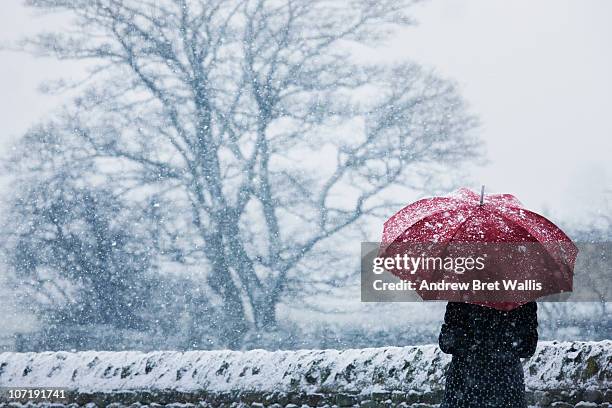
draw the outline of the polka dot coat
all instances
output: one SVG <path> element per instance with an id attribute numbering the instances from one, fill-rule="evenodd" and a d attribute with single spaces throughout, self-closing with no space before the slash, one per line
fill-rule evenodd
<path id="1" fill-rule="evenodd" d="M 511 311 L 501 311 L 488 307 L 464 303 L 449 302 L 446 309 L 445 318 L 439 338 L 439 344 L 442 351 L 453 355 L 452 361 L 447 370 L 444 400 L 441 408 L 526 408 L 524 377 L 520 358 L 527 358 L 533 355 L 538 340 L 537 325 L 537 306 L 535 302 L 525 304 Z"/>

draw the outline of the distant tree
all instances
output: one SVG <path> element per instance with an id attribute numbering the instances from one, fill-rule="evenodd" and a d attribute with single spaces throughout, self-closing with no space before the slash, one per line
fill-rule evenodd
<path id="1" fill-rule="evenodd" d="M 150 265 L 145 231 L 139 228 L 137 220 L 128 218 L 133 214 L 125 203 L 109 190 L 81 178 L 82 167 L 65 167 L 66 155 L 58 155 L 51 147 L 64 148 L 54 136 L 54 128 L 35 128 L 14 148 L 12 160 L 7 163 L 14 175 L 12 193 L 8 203 L 8 216 L 3 225 L 3 242 L 4 260 L 16 275 L 15 289 L 23 295 L 22 300 L 41 321 L 43 329 L 68 331 L 70 327 L 85 325 L 105 325 L 119 329 L 142 329 L 145 324 L 141 317 L 148 283 L 146 274 Z"/>
<path id="2" fill-rule="evenodd" d="M 293 279 L 307 274 L 300 268 L 343 233 L 389 205 L 380 198 L 392 185 L 419 188 L 439 175 L 479 156 L 478 141 L 469 134 L 475 125 L 454 85 L 410 62 L 391 66 L 359 63 L 351 56 L 355 48 L 380 44 L 396 27 L 412 24 L 406 12 L 413 0 L 350 0 L 333 2 L 320 0 L 94 0 L 32 0 L 25 3 L 40 10 L 72 13 L 74 25 L 62 32 L 45 33 L 25 41 L 24 48 L 36 54 L 92 62 L 91 75 L 83 82 L 62 85 L 83 89 L 58 132 L 63 144 L 53 147 L 57 154 L 71 156 L 70 148 L 85 152 L 70 163 L 83 169 L 76 179 L 96 180 L 117 195 L 128 197 L 158 220 L 158 256 L 187 265 L 201 265 L 201 273 L 215 299 L 215 313 L 199 316 L 202 325 L 214 318 L 227 345 L 238 348 L 247 330 L 272 331 L 277 323 L 276 308 Z"/>
<path id="3" fill-rule="evenodd" d="M 574 302 L 540 302 L 539 313 L 542 317 L 541 325 L 545 331 L 547 338 L 560 339 L 568 337 L 567 332 L 572 329 L 576 332 L 571 334 L 571 338 L 579 338 L 587 340 L 596 340 L 609 338 L 612 334 L 612 320 L 610 316 L 610 296 L 612 296 L 612 286 L 609 279 L 611 267 L 610 262 L 612 255 L 612 231 L 611 202 L 607 196 L 603 208 L 590 216 L 589 222 L 573 225 L 569 234 L 577 244 L 579 251 L 574 274 Z"/>

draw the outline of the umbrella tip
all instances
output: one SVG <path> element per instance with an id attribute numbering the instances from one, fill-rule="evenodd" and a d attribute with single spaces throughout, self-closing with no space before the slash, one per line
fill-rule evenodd
<path id="1" fill-rule="evenodd" d="M 485 185 L 482 185 L 481 187 L 480 202 L 481 207 L 484 203 L 484 195 Z"/>

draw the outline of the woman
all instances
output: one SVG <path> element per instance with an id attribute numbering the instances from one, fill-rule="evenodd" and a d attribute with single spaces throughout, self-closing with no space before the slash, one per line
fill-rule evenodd
<path id="1" fill-rule="evenodd" d="M 448 302 L 444 321 L 439 338 L 439 344 L 442 352 L 454 355 L 447 371 L 445 395 L 441 408 L 526 408 L 524 379 L 522 365 L 520 359 L 531 357 L 535 351 L 538 339 L 537 326 L 537 306 L 535 302 L 530 302 L 510 311 L 502 311 L 487 307 L 465 303 Z"/>

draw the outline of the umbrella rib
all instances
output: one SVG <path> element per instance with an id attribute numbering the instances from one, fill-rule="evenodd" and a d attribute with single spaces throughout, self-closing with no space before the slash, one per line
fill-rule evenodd
<path id="1" fill-rule="evenodd" d="M 567 240 L 570 243 L 575 247 L 576 247 L 572 240 L 571 239 L 562 229 L 558 227 L 553 223 L 545 217 L 535 212 L 525 208 L 513 206 L 505 206 L 503 207 L 508 208 L 519 211 L 523 211 L 532 214 L 530 215 L 536 216 L 540 218 L 553 225 Z M 497 214 L 501 216 L 505 219 L 509 219 L 503 215 L 503 213 L 496 211 L 498 210 L 493 209 Z M 531 231 L 525 228 L 532 236 Z"/>
<path id="2" fill-rule="evenodd" d="M 413 227 L 414 225 L 423 220 L 447 211 L 455 211 L 461 209 L 469 208 L 469 206 L 464 204 L 458 207 L 454 208 L 447 208 L 438 210 L 429 214 L 425 217 L 419 219 L 408 227 L 404 229 L 402 233 L 401 233 L 396 237 L 393 240 L 389 245 L 395 244 L 399 238 L 401 236 L 409 229 Z M 466 218 L 460 225 L 460 226 L 468 220 Z M 473 215 L 472 213 L 468 218 L 468 219 L 472 217 Z"/>
<path id="3" fill-rule="evenodd" d="M 471 219 L 474 217 L 476 212 L 475 211 L 469 215 L 463 222 L 461 222 L 450 238 L 447 242 L 447 244 L 451 242 L 458 233 L 461 228 Z"/>
<path id="4" fill-rule="evenodd" d="M 507 221 L 520 228 L 526 231 L 531 236 L 539 243 L 542 244 L 534 235 L 530 229 L 505 216 L 504 214 L 494 209 L 491 210 Z M 564 271 L 563 265 L 557 259 L 551 255 L 551 257 L 555 263 L 559 266 L 561 271 Z M 567 273 L 565 278 L 572 279 Z M 519 210 L 528 211 L 522 208 L 518 208 Z M 539 216 L 539 215 L 530 211 L 529 212 Z M 516 209 L 516 207 L 511 207 Z"/>

